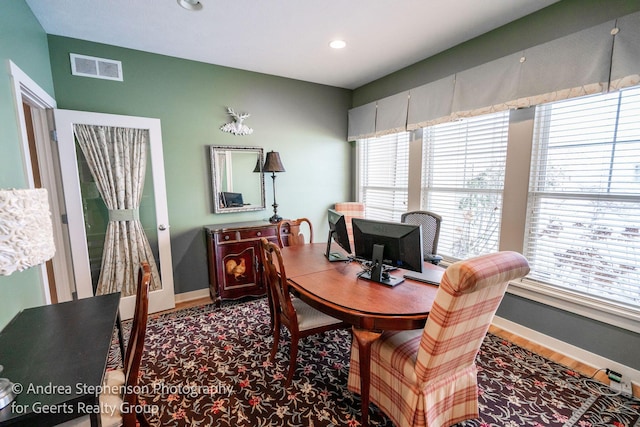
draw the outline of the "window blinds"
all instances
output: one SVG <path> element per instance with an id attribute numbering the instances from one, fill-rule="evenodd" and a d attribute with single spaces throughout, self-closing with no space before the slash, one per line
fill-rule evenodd
<path id="1" fill-rule="evenodd" d="M 506 111 L 433 126 L 425 129 L 423 135 L 423 178 L 422 207 L 443 217 L 438 248 L 438 254 L 461 259 L 497 251 L 501 219 L 508 130 L 509 113 Z"/>
<path id="2" fill-rule="evenodd" d="M 358 200 L 366 204 L 367 218 L 389 221 L 399 221 L 401 214 L 407 210 L 408 175 L 409 159 L 409 147 L 410 133 L 405 132 L 377 137 L 358 141 L 358 152 L 360 181 L 359 185 L 360 193 Z"/>
<path id="3" fill-rule="evenodd" d="M 640 305 L 640 153 L 640 87 L 613 93 L 588 97 L 539 106 L 536 110 L 534 144 L 529 196 L 525 253 L 532 267 L 529 278 L 602 299 L 635 306 Z"/>

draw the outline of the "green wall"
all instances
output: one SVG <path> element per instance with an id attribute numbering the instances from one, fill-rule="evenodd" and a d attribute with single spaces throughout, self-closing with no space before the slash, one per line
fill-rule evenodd
<path id="1" fill-rule="evenodd" d="M 159 118 L 161 122 L 174 272 L 175 292 L 180 293 L 206 288 L 208 284 L 205 241 L 202 226 L 209 224 L 267 219 L 272 215 L 271 204 L 273 200 L 271 178 L 265 177 L 267 210 L 232 214 L 213 214 L 212 205 L 208 145 L 258 146 L 279 152 L 287 172 L 278 174 L 276 182 L 277 188 L 278 213 L 287 218 L 308 217 L 316 227 L 315 236 L 318 242 L 324 241 L 327 231 L 325 210 L 337 201 L 349 200 L 351 148 L 346 142 L 347 112 L 351 102 L 351 91 L 288 79 L 95 43 L 49 35 L 50 58 L 58 108 Z M 119 82 L 72 76 L 70 72 L 69 53 L 74 53 L 122 61 L 124 81 Z M 237 136 L 219 130 L 220 126 L 229 121 L 226 106 L 252 115 L 243 122 L 255 130 L 251 135 Z"/>
<path id="2" fill-rule="evenodd" d="M 353 107 L 416 87 L 463 70 L 476 66 L 521 50 L 619 17 L 640 10 L 640 0 L 564 0 L 540 11 L 403 69 L 354 90 Z M 640 369 L 640 359 L 637 354 L 640 344 L 639 334 L 507 293 L 498 311 L 499 316 L 534 330 L 636 369 Z"/>
<path id="3" fill-rule="evenodd" d="M 48 56 L 48 48 L 46 34 L 23 0 L 0 2 L 0 175 L 0 188 L 27 188 L 27 181 L 23 167 L 22 155 L 17 116 L 9 68 L 9 59 L 26 73 L 49 94 L 53 95 L 53 85 Z M 40 275 L 36 268 L 6 276 L 0 277 L 0 328 L 4 327 L 18 311 L 24 308 L 43 304 L 44 300 Z"/>

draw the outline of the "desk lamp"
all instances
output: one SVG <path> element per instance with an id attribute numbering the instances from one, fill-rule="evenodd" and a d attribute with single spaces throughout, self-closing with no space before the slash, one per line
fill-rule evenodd
<path id="1" fill-rule="evenodd" d="M 47 189 L 23 189 L 21 190 L 0 190 L 0 276 L 7 276 L 16 271 L 21 271 L 33 266 L 41 264 L 53 257 L 55 250 L 52 225 L 49 208 Z M 16 398 L 12 388 L 13 384 L 6 378 L 0 378 L 0 410 Z M 0 374 L 3 368 L 0 363 Z"/>
<path id="2" fill-rule="evenodd" d="M 283 219 L 277 213 L 277 209 L 278 205 L 276 201 L 276 190 L 275 183 L 276 173 L 285 172 L 285 169 L 281 162 L 280 157 L 278 152 L 271 151 L 266 154 L 265 164 L 263 168 L 263 172 L 272 172 L 273 188 L 273 194 L 274 200 L 273 204 L 274 214 L 273 216 L 269 218 L 270 223 L 277 223 Z"/>

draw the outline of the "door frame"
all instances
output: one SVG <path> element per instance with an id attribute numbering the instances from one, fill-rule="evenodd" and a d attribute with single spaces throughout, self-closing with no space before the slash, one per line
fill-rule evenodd
<path id="1" fill-rule="evenodd" d="M 69 301 L 73 299 L 74 286 L 70 263 L 68 242 L 66 238 L 66 227 L 62 222 L 62 212 L 64 212 L 64 202 L 61 193 L 61 188 L 54 164 L 57 159 L 57 154 L 49 136 L 49 129 L 46 111 L 57 107 L 56 100 L 52 97 L 14 63 L 9 59 L 8 64 L 11 79 L 20 138 L 22 143 L 22 150 L 23 168 L 28 187 L 35 188 L 31 156 L 29 146 L 27 123 L 24 113 L 23 104 L 28 104 L 32 109 L 33 128 L 41 178 L 43 187 L 48 189 L 56 253 L 51 260 L 57 297 L 57 302 Z M 46 304 L 51 304 L 52 300 L 46 263 L 35 268 L 40 269 L 43 296 Z"/>
<path id="2" fill-rule="evenodd" d="M 149 144 L 150 162 L 156 205 L 156 224 L 158 228 L 159 265 L 162 289 L 150 292 L 149 299 L 149 312 L 155 312 L 175 307 L 175 300 L 170 242 L 169 223 L 167 204 L 161 129 L 160 119 L 100 113 L 55 109 L 54 113 L 64 190 L 65 203 L 67 211 L 76 288 L 79 299 L 93 296 L 93 288 L 92 284 L 81 193 L 80 188 L 76 150 L 76 144 L 73 131 L 73 124 L 81 124 L 144 129 L 149 131 Z M 134 312 L 135 302 L 135 295 L 121 298 L 120 313 L 123 319 L 131 318 Z"/>

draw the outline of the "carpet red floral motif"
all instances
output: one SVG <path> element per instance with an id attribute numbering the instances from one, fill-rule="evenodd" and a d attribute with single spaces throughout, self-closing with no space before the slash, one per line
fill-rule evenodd
<path id="1" fill-rule="evenodd" d="M 349 331 L 334 331 L 302 340 L 298 358 L 298 366 L 291 387 L 284 389 L 284 378 L 288 365 L 288 333 L 284 329 L 281 344 L 274 364 L 267 362 L 273 336 L 269 335 L 269 313 L 265 298 L 237 303 L 225 303 L 219 309 L 211 305 L 183 310 L 170 314 L 150 317 L 139 390 L 152 424 L 156 426 L 314 426 L 359 426 L 360 398 L 346 389 L 351 336 Z M 565 427 L 594 427 L 599 426 L 640 427 L 640 402 L 614 395 L 609 388 L 489 333 L 478 356 L 480 418 L 462 423 L 458 427 L 552 426 Z M 373 404 L 370 415 L 370 425 L 391 427 L 393 423 Z M 118 345 L 114 339 L 108 366 L 113 367 L 120 365 Z"/>

